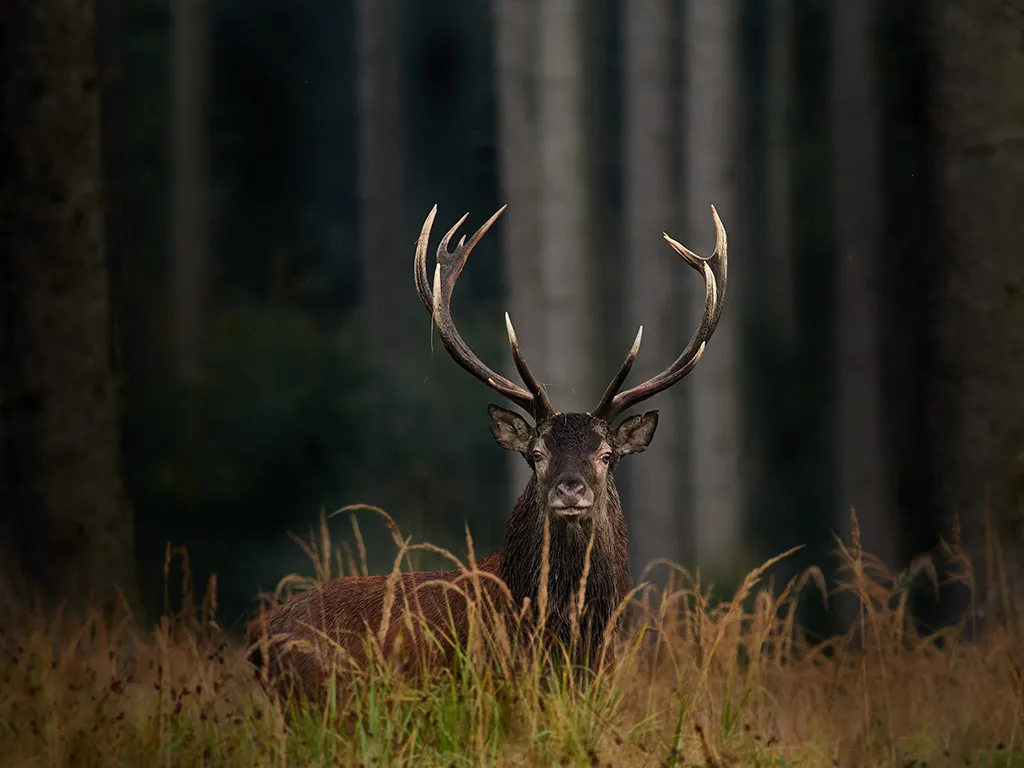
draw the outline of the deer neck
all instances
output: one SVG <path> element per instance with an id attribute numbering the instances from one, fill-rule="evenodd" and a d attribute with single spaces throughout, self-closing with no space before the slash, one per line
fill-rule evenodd
<path id="1" fill-rule="evenodd" d="M 596 509 L 582 521 L 551 520 L 548 559 L 548 612 L 550 617 L 567 616 L 571 606 L 578 596 L 591 534 L 595 540 L 590 553 L 584 604 L 598 620 L 605 619 L 625 595 L 629 582 L 628 534 L 619 498 L 613 482 L 609 477 L 604 509 Z M 543 569 L 544 525 L 547 510 L 540 502 L 536 480 L 533 476 L 513 507 L 507 525 L 501 565 L 501 577 L 511 592 L 517 608 L 527 596 L 533 605 L 537 606 Z"/>

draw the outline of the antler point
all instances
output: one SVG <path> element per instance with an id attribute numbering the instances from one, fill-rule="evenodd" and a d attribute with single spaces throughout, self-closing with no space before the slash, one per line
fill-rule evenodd
<path id="1" fill-rule="evenodd" d="M 640 325 L 636 336 L 630 352 L 630 355 L 635 358 L 639 351 L 641 345 L 643 329 L 643 325 Z"/>
<path id="2" fill-rule="evenodd" d="M 516 334 L 508 312 L 506 310 L 505 317 L 506 327 L 510 345 L 515 348 L 518 343 Z"/>

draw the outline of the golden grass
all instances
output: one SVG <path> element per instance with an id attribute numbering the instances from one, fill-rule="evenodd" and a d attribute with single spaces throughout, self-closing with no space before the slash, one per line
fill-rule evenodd
<path id="1" fill-rule="evenodd" d="M 908 581 L 916 574 L 935 581 L 935 566 L 923 557 L 905 574 L 890 574 L 878 560 L 861 551 L 855 516 L 851 544 L 839 546 L 842 566 L 838 583 L 827 591 L 821 570 L 811 569 L 776 590 L 766 576 L 778 557 L 747 575 L 731 601 L 713 605 L 704 586 L 680 569 L 663 595 L 641 585 L 632 594 L 628 627 L 616 641 L 615 663 L 600 664 L 586 683 L 550 660 L 549 649 L 536 641 L 513 661 L 508 638 L 483 637 L 480 630 L 455 667 L 419 681 L 402 680 L 381 664 L 348 678 L 350 696 L 333 698 L 328 708 L 286 711 L 265 696 L 237 644 L 215 625 L 215 582 L 199 606 L 192 603 L 186 556 L 179 552 L 186 574 L 183 608 L 147 632 L 137 627 L 125 605 L 117 616 L 35 618 L 0 638 L 0 766 L 339 765 L 587 765 L 1024 766 L 1024 625 L 1009 604 L 975 641 L 962 640 L 964 623 L 928 637 L 918 636 L 907 616 Z M 808 599 L 855 599 L 859 609 L 848 634 L 812 644 L 796 623 L 796 602 L 809 590 Z M 316 580 L 367 568 L 358 525 L 354 531 L 358 552 L 333 550 L 324 520 L 318 541 L 303 544 L 316 564 Z M 945 553 L 959 568 L 959 580 L 974 588 L 974 575 L 955 534 Z M 413 547 L 392 528 L 400 547 L 396 568 Z M 471 543 L 466 570 L 474 571 Z"/>

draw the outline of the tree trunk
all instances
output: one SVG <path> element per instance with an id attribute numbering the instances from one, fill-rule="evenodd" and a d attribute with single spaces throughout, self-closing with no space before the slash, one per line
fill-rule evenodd
<path id="1" fill-rule="evenodd" d="M 864 549 L 893 567 L 894 545 L 890 524 L 895 513 L 889 474 L 889 459 L 883 437 L 880 306 L 881 288 L 879 270 L 883 254 L 881 207 L 880 100 L 874 43 L 876 30 L 876 4 L 871 0 L 834 6 L 833 133 L 836 149 L 834 200 L 835 204 L 838 314 L 839 422 L 840 457 L 838 530 L 849 531 L 849 508 L 856 508 L 861 540 Z"/>
<path id="2" fill-rule="evenodd" d="M 951 0 L 933 7 L 930 34 L 933 63 L 932 123 L 937 133 L 938 212 L 933 221 L 946 264 L 934 297 L 934 329 L 938 358 L 933 403 L 937 437 L 932 448 L 937 455 L 940 484 L 937 495 L 949 521 L 955 512 L 963 520 L 965 539 L 984 587 L 985 536 L 983 526 L 985 511 L 991 507 L 994 538 L 1002 547 L 1012 589 L 1024 589 L 1024 258 L 1024 47 L 1024 0 L 985 3 Z"/>
<path id="3" fill-rule="evenodd" d="M 390 379 L 398 380 L 395 368 L 401 365 L 412 339 L 420 340 L 413 322 L 413 305 L 408 299 L 411 251 L 408 232 L 402 225 L 406 218 L 405 160 L 403 136 L 400 25 L 402 4 L 397 0 L 359 0 L 356 5 L 358 152 L 360 249 L 364 272 L 364 304 L 366 308 L 371 358 L 379 363 Z"/>
<path id="4" fill-rule="evenodd" d="M 209 155 L 209 11 L 207 0 L 172 0 L 172 58 L 170 62 L 173 82 L 172 125 L 172 232 L 173 242 L 171 292 L 173 331 L 172 345 L 174 369 L 179 385 L 194 386 L 200 382 L 203 372 L 203 351 L 207 320 L 211 241 L 210 220 L 211 205 Z"/>
<path id="5" fill-rule="evenodd" d="M 780 348 L 792 350 L 796 342 L 795 307 L 795 290 L 793 277 L 791 184 L 792 168 L 790 113 L 793 108 L 793 61 L 794 51 L 793 12 L 791 0 L 773 0 L 769 7 L 767 82 L 767 132 L 766 169 L 768 192 L 766 203 L 768 210 L 764 253 L 767 265 L 759 280 L 761 297 L 771 332 Z"/>
<path id="6" fill-rule="evenodd" d="M 77 0 L 11 0 L 5 6 L 5 23 L 0 26 L 0 66 L 5 120 L 0 131 L 0 149 L 5 160 L 0 189 L 0 423 L 0 597 L 13 597 L 25 582 L 38 589 L 45 609 L 65 600 L 74 609 L 84 608 L 92 590 L 98 606 L 116 585 L 134 604 L 136 585 L 132 519 L 121 483 L 118 390 L 111 368 L 111 328 L 108 275 L 104 238 L 100 119 L 94 3 Z"/>
<path id="7" fill-rule="evenodd" d="M 546 340 L 545 357 L 537 366 L 549 389 L 556 408 L 562 411 L 586 411 L 599 398 L 592 362 L 597 352 L 593 331 L 592 270 L 588 259 L 585 120 L 584 107 L 585 90 L 581 0 L 545 0 L 540 5 L 539 155 L 540 159 L 539 249 L 543 290 L 543 312 Z"/>
<path id="8" fill-rule="evenodd" d="M 634 325 L 644 324 L 644 342 L 631 377 L 637 382 L 657 374 L 679 354 L 677 330 L 689 313 L 680 311 L 680 267 L 684 266 L 663 241 L 661 233 L 673 229 L 672 137 L 670 115 L 671 93 L 671 14 L 668 0 L 635 0 L 625 8 L 625 225 L 627 301 L 626 317 Z M 694 527 L 693 509 L 682 496 L 684 484 L 679 476 L 685 474 L 685 430 L 680 422 L 688 402 L 682 385 L 658 396 L 659 426 L 655 442 L 642 460 L 627 463 L 634 569 L 638 573 L 655 557 L 683 561 Z M 635 331 L 628 323 L 620 338 L 623 355 Z"/>
<path id="9" fill-rule="evenodd" d="M 737 0 L 689 0 L 685 7 L 686 92 L 685 185 L 686 209 L 685 229 L 674 236 L 698 252 L 710 253 L 715 238 L 710 206 L 714 203 L 735 244 L 740 223 L 735 161 L 739 147 L 737 94 L 739 79 L 737 54 L 739 7 Z M 695 373 L 682 385 L 692 388 L 692 469 L 694 476 L 694 514 L 699 522 L 694 532 L 696 557 L 702 568 L 715 570 L 727 567 L 735 555 L 741 524 L 741 478 L 739 470 L 741 444 L 738 291 L 740 280 L 731 275 L 729 305 Z M 741 275 L 750 269 L 750 254 L 739 254 L 733 263 L 741 264 L 733 274 Z"/>
<path id="10" fill-rule="evenodd" d="M 528 359 L 546 361 L 544 325 L 542 313 L 543 299 L 539 245 L 539 163 L 537 153 L 539 134 L 537 122 L 538 106 L 538 90 L 536 38 L 538 29 L 538 6 L 536 0 L 498 0 L 495 4 L 495 36 L 501 197 L 510 207 L 502 219 L 504 285 L 508 299 L 509 313 Z M 519 454 L 508 455 L 510 484 L 513 501 L 520 495 L 530 476 L 530 469 Z M 510 350 L 505 359 L 506 370 L 515 371 Z M 547 372 L 538 369 L 537 374 L 545 377 Z"/>

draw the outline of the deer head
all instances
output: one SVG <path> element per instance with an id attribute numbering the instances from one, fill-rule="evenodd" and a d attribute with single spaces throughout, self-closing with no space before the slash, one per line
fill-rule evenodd
<path id="1" fill-rule="evenodd" d="M 533 470 L 538 500 L 552 520 L 581 522 L 589 517 L 603 515 L 607 502 L 608 481 L 617 462 L 622 456 L 643 451 L 652 439 L 657 426 L 658 414 L 654 411 L 626 419 L 614 431 L 604 420 L 589 414 L 554 414 L 532 427 L 521 415 L 492 404 L 488 407 L 491 418 L 491 431 L 500 446 L 521 453 Z"/>
<path id="2" fill-rule="evenodd" d="M 467 347 L 453 321 L 450 308 L 452 294 L 469 254 L 506 208 L 501 208 L 468 239 L 461 237 L 455 250 L 449 250 L 450 241 L 469 214 L 463 216 L 440 241 L 432 280 L 427 267 L 427 246 L 437 206 L 426 217 L 417 244 L 414 266 L 416 289 L 438 330 L 443 346 L 460 366 L 532 417 L 532 425 L 522 414 L 490 404 L 491 433 L 502 447 L 520 453 L 534 471 L 507 523 L 501 575 L 517 599 L 535 596 L 540 570 L 541 537 L 546 525 L 550 534 L 554 610 L 569 600 L 583 567 L 584 554 L 593 536 L 591 573 L 596 589 L 588 598 L 606 618 L 629 589 L 628 533 L 611 473 L 622 457 L 646 450 L 659 424 L 657 410 L 630 416 L 614 424 L 625 411 L 676 384 L 694 369 L 717 325 L 724 303 L 727 275 L 727 234 L 712 205 L 718 243 L 712 257 L 702 258 L 668 236 L 663 235 L 675 252 L 704 279 L 705 310 L 698 328 L 678 358 L 661 373 L 625 391 L 620 391 L 639 352 L 643 330 L 641 326 L 629 351 L 596 407 L 587 413 L 560 413 L 554 409 L 546 392 L 525 361 L 510 316 L 504 315 L 513 358 L 525 389 L 490 369 Z"/>
<path id="3" fill-rule="evenodd" d="M 712 212 L 718 239 L 712 257 L 702 258 L 665 234 L 666 241 L 705 281 L 705 311 L 699 327 L 677 359 L 658 375 L 625 391 L 620 392 L 639 351 L 644 327 L 640 326 L 632 346 L 595 409 L 584 414 L 561 414 L 553 408 L 546 392 L 525 361 L 509 314 L 505 314 L 506 329 L 516 367 L 525 385 L 525 389 L 491 370 L 467 347 L 452 319 L 450 304 L 454 287 L 473 248 L 506 208 L 502 207 L 467 241 L 463 235 L 454 251 L 449 250 L 449 242 L 469 214 L 464 215 L 438 244 L 433 280 L 429 279 L 426 252 L 437 206 L 426 217 L 417 244 L 414 267 L 417 292 L 432 317 L 446 350 L 460 366 L 533 417 L 532 427 L 521 415 L 493 404 L 489 406 L 492 433 L 501 447 L 521 453 L 532 468 L 543 503 L 554 519 L 584 518 L 600 505 L 603 483 L 620 457 L 645 450 L 657 428 L 657 410 L 629 417 L 613 429 L 612 424 L 626 410 L 680 382 L 697 365 L 718 322 L 724 304 L 727 276 L 727 234 L 713 205 Z"/>

